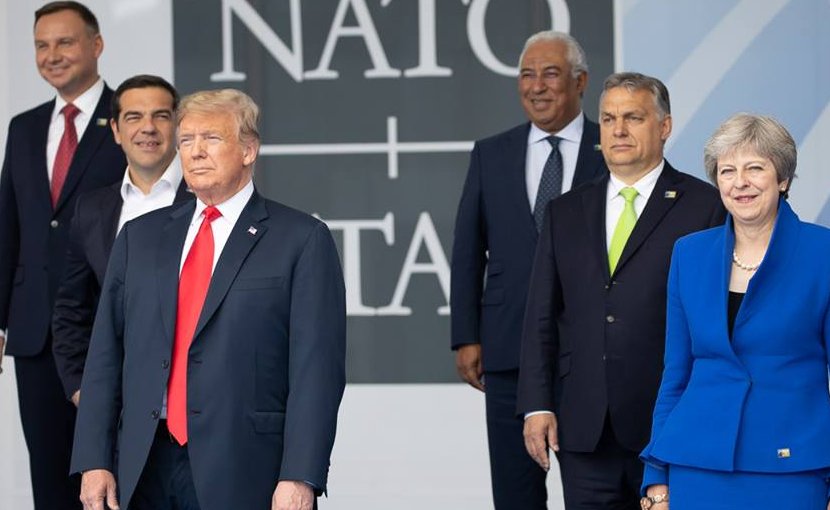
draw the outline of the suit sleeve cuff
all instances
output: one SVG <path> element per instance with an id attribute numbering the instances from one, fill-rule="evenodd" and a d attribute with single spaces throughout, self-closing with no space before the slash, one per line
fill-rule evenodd
<path id="1" fill-rule="evenodd" d="M 544 410 L 536 410 L 538 411 L 533 411 L 525 413 L 524 418 L 525 420 L 533 416 L 543 414 L 549 414 L 553 415 L 554 414 L 552 411 Z"/>
<path id="2" fill-rule="evenodd" d="M 643 479 L 643 483 L 641 489 L 641 495 L 645 497 L 647 488 L 652 485 L 668 484 L 668 466 L 660 466 L 647 462 L 645 464 Z"/>

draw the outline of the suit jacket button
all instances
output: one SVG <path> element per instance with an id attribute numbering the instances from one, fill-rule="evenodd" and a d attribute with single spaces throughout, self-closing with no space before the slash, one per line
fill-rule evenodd
<path id="1" fill-rule="evenodd" d="M 60 225 L 59 224 L 58 220 L 53 219 L 52 221 L 51 219 L 50 226 L 52 228 L 56 228 Z"/>
<path id="2" fill-rule="evenodd" d="M 613 315 L 610 315 L 606 316 L 606 321 L 609 323 L 613 323 L 615 322 L 615 318 Z"/>
<path id="3" fill-rule="evenodd" d="M 152 419 L 156 420 L 159 418 L 160 414 L 161 413 L 157 410 L 153 410 L 151 413 L 151 415 Z"/>
<path id="4" fill-rule="evenodd" d="M 162 361 L 162 368 L 166 370 L 167 369 L 169 368 L 169 361 L 166 359 Z"/>

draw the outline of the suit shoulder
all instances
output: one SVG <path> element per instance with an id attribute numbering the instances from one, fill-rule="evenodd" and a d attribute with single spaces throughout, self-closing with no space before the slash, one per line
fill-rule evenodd
<path id="1" fill-rule="evenodd" d="M 696 250 L 711 246 L 719 241 L 723 236 L 724 225 L 720 225 L 688 234 L 681 237 L 675 242 L 675 250 Z"/>
<path id="2" fill-rule="evenodd" d="M 809 242 L 825 247 L 830 246 L 830 228 L 813 223 L 805 222 L 800 222 L 803 234 L 807 238 Z"/>
<path id="3" fill-rule="evenodd" d="M 319 219 L 305 212 L 279 202 L 270 199 L 262 198 L 264 204 L 270 216 L 273 220 L 288 224 L 293 227 L 297 227 L 303 229 L 313 230 L 321 225 L 325 226 L 325 223 Z"/>
<path id="4" fill-rule="evenodd" d="M 475 142 L 477 146 L 486 148 L 496 146 L 508 141 L 518 138 L 526 138 L 529 130 L 529 123 L 525 121 L 525 123 L 515 126 L 507 130 L 482 139 L 480 139 Z"/>
<path id="5" fill-rule="evenodd" d="M 11 130 L 12 127 L 31 124 L 31 123 L 44 116 L 49 116 L 54 106 L 54 100 L 50 100 L 27 110 L 19 113 L 12 117 L 9 125 Z"/>

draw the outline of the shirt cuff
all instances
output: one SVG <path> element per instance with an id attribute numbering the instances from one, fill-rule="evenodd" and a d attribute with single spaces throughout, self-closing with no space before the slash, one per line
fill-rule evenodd
<path id="1" fill-rule="evenodd" d="M 552 415 L 555 414 L 551 411 L 545 410 L 536 410 L 538 411 L 534 411 L 526 413 L 525 412 L 524 418 L 525 420 L 531 417 L 532 416 L 543 414 L 548 414 Z"/>

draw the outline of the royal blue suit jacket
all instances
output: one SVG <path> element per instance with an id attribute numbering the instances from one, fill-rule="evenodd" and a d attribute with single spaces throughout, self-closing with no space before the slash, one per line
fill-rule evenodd
<path id="1" fill-rule="evenodd" d="M 269 508 L 272 495 L 278 480 L 306 480 L 320 490 L 325 490 L 338 409 L 345 383 L 345 291 L 336 247 L 325 224 L 303 213 L 253 194 L 235 225 L 214 270 L 188 358 L 188 452 L 197 496 L 203 510 L 226 510 L 232 508 Z M 100 468 L 116 471 L 122 508 L 128 507 L 152 444 L 167 387 L 174 334 L 181 251 L 196 203 L 154 211 L 125 224 L 113 247 L 100 299 L 83 378 L 71 470 L 77 472 Z"/>
<path id="2" fill-rule="evenodd" d="M 574 452 L 594 452 L 608 416 L 618 443 L 633 452 L 639 452 L 647 443 L 649 435 L 648 417 L 652 412 L 661 376 L 665 328 L 666 285 L 672 247 L 679 237 L 723 223 L 725 212 L 715 188 L 689 175 L 679 172 L 667 162 L 626 244 L 613 274 L 609 270 L 606 241 L 606 212 L 608 175 L 553 200 L 547 210 L 534 263 L 523 332 L 517 403 L 518 414 L 547 409 L 557 414 L 560 448 Z"/>
<path id="3" fill-rule="evenodd" d="M 98 301 L 111 249 L 115 238 L 123 204 L 121 193 L 122 181 L 85 193 L 78 198 L 71 223 L 65 273 L 56 295 L 52 320 L 53 342 L 52 347 L 58 372 L 67 398 L 71 397 L 79 389 Z M 193 199 L 194 195 L 187 190 L 186 184 L 182 179 L 173 203 L 179 203 Z"/>
<path id="4" fill-rule="evenodd" d="M 800 221 L 786 201 L 780 200 L 777 220 L 764 260 L 751 280 L 735 321 L 731 341 L 727 329 L 727 299 L 734 243 L 731 218 L 725 226 L 684 237 L 675 245 L 669 278 L 665 368 L 654 412 L 652 436 L 641 457 L 647 464 L 644 485 L 666 482 L 664 464 L 679 464 L 720 471 L 791 472 L 830 467 L 830 397 L 828 393 L 828 357 L 830 346 L 830 229 Z"/>
<path id="5" fill-rule="evenodd" d="M 476 142 L 471 155 L 468 173 L 458 209 L 452 257 L 451 290 L 451 348 L 456 349 L 466 344 L 481 343 L 483 367 L 486 372 L 518 368 L 522 319 L 526 302 L 531 269 L 538 236 L 527 193 L 525 174 L 527 148 L 530 123 L 526 123 L 495 136 Z M 585 119 L 572 189 L 608 172 L 598 147 L 599 137 L 598 125 Z"/>
<path id="6" fill-rule="evenodd" d="M 53 301 L 64 270 L 70 223 L 77 196 L 86 191 L 111 184 L 122 178 L 126 163 L 122 149 L 115 142 L 109 125 L 112 91 L 106 87 L 78 144 L 56 207 L 52 208 L 46 157 L 47 136 L 54 104 L 53 100 L 14 117 L 9 126 L 5 157 L 0 178 L 0 330 L 7 328 L 9 333 L 7 353 L 16 356 L 34 356 L 45 348 L 50 329 Z"/>

